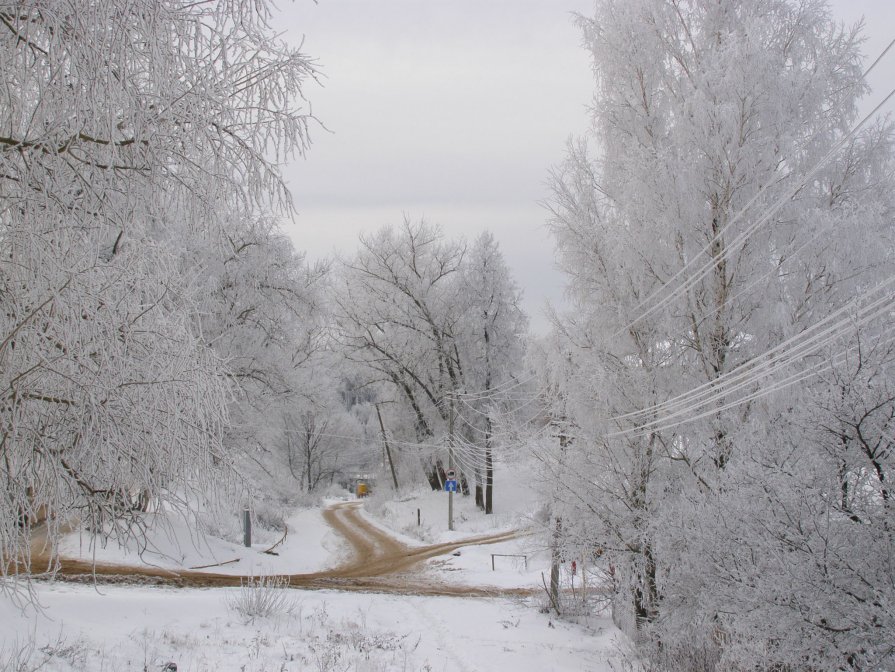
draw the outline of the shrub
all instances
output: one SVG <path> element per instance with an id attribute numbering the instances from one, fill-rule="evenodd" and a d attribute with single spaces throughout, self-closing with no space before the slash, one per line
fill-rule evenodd
<path id="1" fill-rule="evenodd" d="M 249 577 L 241 582 L 239 590 L 229 594 L 227 598 L 227 607 L 249 622 L 257 618 L 264 618 L 291 613 L 294 607 L 294 598 L 288 593 L 289 580 L 287 576 L 261 576 L 257 577 Z"/>

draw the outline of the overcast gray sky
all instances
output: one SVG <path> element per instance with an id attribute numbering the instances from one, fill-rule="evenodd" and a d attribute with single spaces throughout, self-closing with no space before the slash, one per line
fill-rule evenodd
<path id="1" fill-rule="evenodd" d="M 321 86 L 309 85 L 306 92 L 314 113 L 329 129 L 313 128 L 313 145 L 306 159 L 296 160 L 284 170 L 299 214 L 282 228 L 312 259 L 339 251 L 349 255 L 356 247 L 358 233 L 401 221 L 403 214 L 439 223 L 447 234 L 472 238 L 486 228 L 493 232 L 525 296 L 525 307 L 538 334 L 548 330 L 542 309 L 547 300 L 561 304 L 563 277 L 555 270 L 552 242 L 544 227 L 545 212 L 539 204 L 547 195 L 546 180 L 549 167 L 561 161 L 567 137 L 583 133 L 592 86 L 588 59 L 571 13 L 589 13 L 592 0 L 321 0 L 284 3 L 276 24 L 294 45 L 304 40 L 304 51 L 316 58 L 324 75 Z M 895 35 L 895 0 L 836 0 L 831 4 L 837 17 L 849 24 L 867 18 L 865 53 L 876 56 Z M 877 95 L 895 87 L 895 53 L 891 53 L 870 79 Z"/>

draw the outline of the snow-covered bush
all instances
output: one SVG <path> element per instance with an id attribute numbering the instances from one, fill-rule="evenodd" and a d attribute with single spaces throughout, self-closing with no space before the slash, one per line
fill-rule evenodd
<path id="1" fill-rule="evenodd" d="M 248 622 L 253 621 L 257 618 L 268 618 L 276 616 L 290 614 L 295 607 L 295 601 L 288 591 L 289 583 L 288 577 L 280 576 L 249 577 L 241 583 L 239 590 L 229 594 L 227 598 L 227 605 L 230 610 L 236 613 Z"/>

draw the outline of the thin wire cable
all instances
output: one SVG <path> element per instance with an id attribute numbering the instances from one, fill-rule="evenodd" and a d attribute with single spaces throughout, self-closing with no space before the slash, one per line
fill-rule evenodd
<path id="1" fill-rule="evenodd" d="M 861 80 L 866 79 L 869 74 L 884 57 L 895 44 L 895 39 L 893 39 L 888 45 L 869 67 L 862 75 Z"/>
<path id="2" fill-rule="evenodd" d="M 894 295 L 886 298 L 887 304 L 880 307 L 875 311 L 854 322 L 845 321 L 837 332 L 799 348 L 799 350 L 787 354 L 785 358 L 777 359 L 764 363 L 757 373 L 751 370 L 745 373 L 733 383 L 725 385 L 719 385 L 707 395 L 703 393 L 702 398 L 689 398 L 677 403 L 669 405 L 659 410 L 666 411 L 664 418 L 675 417 L 697 410 L 718 400 L 723 400 L 731 394 L 745 387 L 749 387 L 802 359 L 815 353 L 824 347 L 831 344 L 853 329 L 862 327 L 877 317 L 890 310 L 890 305 L 895 299 Z M 686 405 L 674 411 L 670 410 L 684 403 L 686 401 Z"/>
<path id="3" fill-rule="evenodd" d="M 767 367 L 791 357 L 791 354 L 781 354 L 789 348 L 798 354 L 804 346 L 815 344 L 824 337 L 824 344 L 836 339 L 838 335 L 829 336 L 841 329 L 854 326 L 856 320 L 862 320 L 871 313 L 870 320 L 881 310 L 887 309 L 887 304 L 892 301 L 893 295 L 889 294 L 876 298 L 858 309 L 858 315 L 850 315 L 860 300 L 887 288 L 895 282 L 895 278 L 889 278 L 862 297 L 856 297 L 835 311 L 809 327 L 774 347 L 754 357 L 726 374 L 700 385 L 658 405 L 614 416 L 609 420 L 620 420 L 650 414 L 714 394 L 729 381 L 750 381 L 751 377 Z M 780 359 L 775 357 L 781 353 Z"/>
<path id="4" fill-rule="evenodd" d="M 634 427 L 615 433 L 620 434 L 665 426 L 668 421 L 676 418 L 685 417 L 702 409 L 717 401 L 725 402 L 720 406 L 714 406 L 712 410 L 707 411 L 698 417 L 703 417 L 707 414 L 715 414 L 734 405 L 742 404 L 754 397 L 750 396 L 743 397 L 733 402 L 726 402 L 731 394 L 746 387 L 750 388 L 764 378 L 771 377 L 794 363 L 814 354 L 828 343 L 824 343 L 808 351 L 784 361 L 767 370 L 760 376 L 719 392 L 706 400 L 697 402 L 673 412 L 667 413 L 658 418 L 638 424 Z M 881 312 L 854 326 L 860 327 L 884 311 Z M 772 382 L 770 386 L 761 389 L 766 390 L 772 389 L 775 384 Z M 759 391 L 757 396 L 761 396 L 764 392 Z M 837 338 L 832 340 L 838 340 L 841 334 Z"/>
<path id="5" fill-rule="evenodd" d="M 775 360 L 773 367 L 769 368 L 758 377 L 741 383 L 729 389 L 724 389 L 718 394 L 697 403 L 693 403 L 686 407 L 639 425 L 630 429 L 630 432 L 664 423 L 668 420 L 696 411 L 715 401 L 724 400 L 733 392 L 756 383 L 762 378 L 768 377 L 789 366 L 794 363 L 814 354 L 823 347 L 845 336 L 847 332 L 864 326 L 876 318 L 890 310 L 890 306 L 895 300 L 895 295 L 891 295 L 885 298 L 888 302 L 869 314 L 865 315 L 859 320 L 849 323 L 846 329 L 841 330 L 830 339 L 825 339 L 814 347 L 801 351 L 796 355 L 785 359 Z M 708 413 L 713 413 L 718 411 L 717 407 Z M 743 403 L 742 399 L 737 403 Z"/>
<path id="6" fill-rule="evenodd" d="M 607 437 L 617 437 L 626 436 L 630 438 L 636 438 L 663 431 L 702 419 L 776 392 L 802 381 L 816 376 L 841 364 L 859 346 L 855 345 L 825 361 L 813 366 L 806 370 L 794 373 L 788 377 L 770 386 L 759 389 L 747 396 L 696 415 L 690 416 L 674 422 L 658 424 L 651 427 L 643 426 L 606 434 Z M 895 340 L 895 335 L 879 340 L 880 344 L 887 345 Z"/>
<path id="7" fill-rule="evenodd" d="M 518 440 L 518 433 L 511 431 L 501 431 L 494 428 L 503 424 L 501 418 L 507 417 L 500 414 L 495 415 L 494 422 L 491 431 L 484 430 L 474 425 L 466 418 L 461 414 L 457 414 L 456 418 L 464 426 L 473 431 L 484 439 L 490 440 L 494 448 L 500 449 Z M 483 447 L 473 441 L 466 441 L 462 434 L 458 434 L 462 439 L 480 453 L 483 451 Z M 536 415 L 518 422 L 519 425 L 528 426 L 541 412 Z"/>
<path id="8" fill-rule="evenodd" d="M 812 377 L 829 369 L 836 363 L 832 364 L 828 360 L 791 374 L 787 377 L 777 381 L 770 385 L 756 390 L 745 396 L 705 411 L 695 415 L 689 415 L 679 420 L 673 420 L 670 416 L 633 428 L 611 433 L 606 436 L 619 436 L 626 435 L 638 437 L 663 431 L 707 417 L 715 415 L 758 398 L 775 392 Z"/>
<path id="9" fill-rule="evenodd" d="M 338 434 L 327 432 L 314 433 L 314 436 L 319 436 L 354 441 L 360 443 L 364 442 L 369 443 L 379 443 L 382 441 L 381 437 L 373 438 Z M 405 441 L 389 436 L 389 442 L 397 445 L 413 447 L 427 448 L 439 450 L 445 447 L 443 444 L 413 441 Z M 288 433 L 303 433 L 299 430 L 289 430 Z"/>
<path id="10" fill-rule="evenodd" d="M 539 399 L 539 396 L 532 396 L 515 408 L 507 409 L 501 409 L 499 414 L 506 415 L 514 414 L 526 408 Z M 474 407 L 461 397 L 460 402 L 472 411 L 481 416 L 487 418 L 492 417 L 490 414 Z M 532 417 L 537 417 L 536 415 Z"/>
<path id="11" fill-rule="evenodd" d="M 457 399 L 472 399 L 491 398 L 496 394 L 501 397 L 505 392 L 525 384 L 537 378 L 537 374 L 533 373 L 522 379 L 511 379 L 491 388 L 473 392 L 457 392 L 451 393 Z"/>

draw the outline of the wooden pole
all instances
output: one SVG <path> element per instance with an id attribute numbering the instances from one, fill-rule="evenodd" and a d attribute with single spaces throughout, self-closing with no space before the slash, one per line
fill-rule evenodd
<path id="1" fill-rule="evenodd" d="M 491 445 L 491 433 L 492 427 L 491 422 L 490 411 L 486 419 L 485 452 L 485 481 L 484 510 L 485 514 L 493 514 L 493 485 L 494 475 Z"/>
<path id="2" fill-rule="evenodd" d="M 395 469 L 383 422 L 378 402 L 375 406 L 384 444 L 385 449 L 389 464 L 394 486 L 396 493 L 399 489 L 399 487 Z"/>

